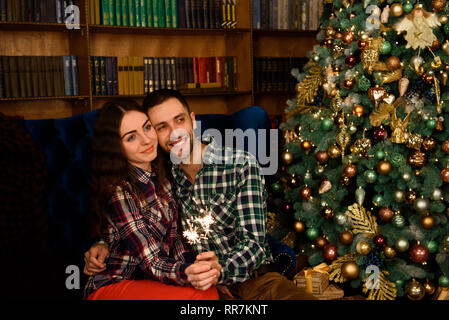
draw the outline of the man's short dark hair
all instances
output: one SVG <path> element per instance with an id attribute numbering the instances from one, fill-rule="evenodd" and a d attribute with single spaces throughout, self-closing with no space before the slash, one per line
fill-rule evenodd
<path id="1" fill-rule="evenodd" d="M 174 98 L 178 100 L 187 110 L 190 115 L 190 109 L 186 100 L 179 91 L 171 89 L 161 89 L 152 92 L 147 95 L 143 101 L 142 106 L 146 111 L 155 106 L 163 103 L 169 99 Z"/>

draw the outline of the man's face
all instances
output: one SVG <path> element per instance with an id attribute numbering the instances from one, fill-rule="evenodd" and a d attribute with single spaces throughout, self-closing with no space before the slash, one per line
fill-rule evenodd
<path id="1" fill-rule="evenodd" d="M 156 130 L 160 146 L 164 150 L 171 153 L 178 158 L 185 159 L 189 157 L 193 149 L 193 133 L 195 117 L 193 112 L 188 114 L 187 110 L 177 98 L 170 98 L 164 102 L 149 109 L 148 114 L 151 122 Z"/>

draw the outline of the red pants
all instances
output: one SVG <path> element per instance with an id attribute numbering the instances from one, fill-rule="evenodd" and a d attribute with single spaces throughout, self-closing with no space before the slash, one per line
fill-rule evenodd
<path id="1" fill-rule="evenodd" d="M 123 280 L 114 284 L 103 286 L 89 295 L 88 300 L 218 300 L 218 294 L 216 288 L 212 287 L 205 291 L 198 290 L 194 288 L 170 285 L 165 284 L 157 281 L 145 280 Z"/>

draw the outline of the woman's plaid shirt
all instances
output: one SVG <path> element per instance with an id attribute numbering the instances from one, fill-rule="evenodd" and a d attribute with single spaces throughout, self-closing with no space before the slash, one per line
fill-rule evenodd
<path id="1" fill-rule="evenodd" d="M 156 182 L 155 175 L 133 166 L 137 182 L 146 200 L 141 202 L 132 190 L 130 184 L 126 182 L 121 186 L 117 186 L 108 206 L 109 218 L 109 223 L 103 238 L 109 246 L 110 253 L 106 261 L 106 270 L 89 278 L 85 292 L 86 297 L 93 291 L 104 285 L 118 282 L 125 279 L 151 279 L 167 283 L 182 285 L 186 284 L 186 278 L 185 269 L 193 262 L 194 256 L 183 244 L 177 228 L 178 209 L 173 197 L 170 183 L 167 181 L 162 187 L 167 199 L 161 199 L 156 193 Z"/>
<path id="2" fill-rule="evenodd" d="M 253 272 L 263 263 L 272 262 L 271 252 L 266 237 L 266 222 L 267 214 L 266 201 L 267 195 L 264 186 L 264 179 L 260 172 L 260 167 L 256 159 L 247 152 L 220 147 L 213 139 L 206 147 L 203 157 L 203 164 L 192 185 L 178 165 L 173 165 L 172 172 L 174 176 L 176 195 L 182 210 L 181 216 L 183 230 L 189 227 L 187 219 L 194 220 L 198 215 L 198 207 L 193 199 L 207 207 L 213 212 L 214 223 L 207 239 L 192 245 L 195 252 L 214 251 L 223 267 L 219 282 L 221 284 L 228 284 L 242 282 L 250 278 Z"/>

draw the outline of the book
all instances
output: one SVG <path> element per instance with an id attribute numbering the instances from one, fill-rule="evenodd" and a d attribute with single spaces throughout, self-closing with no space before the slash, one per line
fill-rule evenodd
<path id="1" fill-rule="evenodd" d="M 101 5 L 101 24 L 104 25 L 110 25 L 110 15 L 109 17 L 110 11 L 110 1 L 108 0 L 102 0 Z"/>
<path id="2" fill-rule="evenodd" d="M 128 26 L 136 26 L 135 15 L 135 0 L 128 0 Z"/>
<path id="3" fill-rule="evenodd" d="M 154 1 L 158 1 L 158 13 L 157 11 L 159 23 L 159 27 L 163 28 L 167 28 L 166 17 L 165 11 L 166 13 L 165 6 L 165 0 L 156 0 Z"/>
<path id="4" fill-rule="evenodd" d="M 94 67 L 94 81 L 95 95 L 101 95 L 101 82 L 100 63 L 100 57 L 93 57 Z"/>
<path id="5" fill-rule="evenodd" d="M 155 28 L 161 27 L 159 19 L 159 0 L 152 0 L 152 4 L 153 10 L 152 9 L 153 15 L 153 24 Z"/>
<path id="6" fill-rule="evenodd" d="M 20 56 L 19 57 L 15 57 L 17 60 L 17 76 L 19 83 L 19 97 L 26 97 L 26 92 L 25 73 L 25 69 L 24 58 L 26 57 Z"/>
<path id="7" fill-rule="evenodd" d="M 7 0 L 0 0 L 0 21 L 7 21 Z"/>
<path id="8" fill-rule="evenodd" d="M 144 93 L 144 68 L 143 57 L 135 57 L 136 73 L 136 84 L 137 88 L 136 90 L 136 94 L 141 95 L 145 94 Z"/>
<path id="9" fill-rule="evenodd" d="M 120 19 L 123 26 L 129 26 L 129 13 L 128 4 L 128 0 L 115 0 L 121 2 L 121 17 Z"/>
<path id="10" fill-rule="evenodd" d="M 102 57 L 104 56 L 100 57 L 100 75 L 101 95 L 107 95 L 107 90 L 106 71 L 106 57 Z"/>
<path id="11" fill-rule="evenodd" d="M 124 69 L 124 64 L 123 57 L 117 57 L 118 78 L 118 94 L 120 95 L 124 95 L 125 93 L 124 88 L 125 90 Z"/>
<path id="12" fill-rule="evenodd" d="M 165 64 L 165 58 L 160 57 L 158 58 L 157 58 L 159 66 L 158 68 L 159 72 L 159 83 L 160 89 L 166 89 L 167 87 L 167 78 Z"/>
<path id="13" fill-rule="evenodd" d="M 16 98 L 20 97 L 20 88 L 18 58 L 20 57 L 14 56 L 10 56 L 9 59 L 9 72 L 11 91 L 11 97 Z"/>
<path id="14" fill-rule="evenodd" d="M 172 0 L 164 0 L 165 15 L 165 19 L 166 27 L 169 28 L 173 28 L 172 15 Z"/>
<path id="15" fill-rule="evenodd" d="M 153 66 L 154 68 L 154 59 L 151 57 L 149 57 L 148 60 L 148 76 L 147 74 L 148 80 L 148 92 L 150 93 L 154 91 L 155 90 L 154 81 Z"/>
<path id="16" fill-rule="evenodd" d="M 122 5 L 120 0 L 114 0 L 114 7 L 113 11 L 114 21 L 114 25 L 118 26 L 122 26 L 123 25 L 122 18 Z"/>
<path id="17" fill-rule="evenodd" d="M 3 72 L 4 74 L 3 67 L 3 61 L 1 57 L 0 58 L 0 98 L 4 98 L 5 97 L 4 88 L 4 78 Z"/>
<path id="18" fill-rule="evenodd" d="M 191 9 L 191 4 L 192 0 L 184 0 L 185 19 L 186 23 L 186 28 L 192 28 L 192 24 Z"/>
<path id="19" fill-rule="evenodd" d="M 12 97 L 11 86 L 10 71 L 9 56 L 4 56 L 0 58 L 2 59 L 3 72 L 3 79 L 4 93 L 4 97 L 6 98 L 10 98 Z"/>
<path id="20" fill-rule="evenodd" d="M 143 27 L 147 27 L 148 25 L 147 11 L 146 2 L 145 0 L 139 0 L 140 2 L 140 19 L 141 21 L 140 26 Z"/>
<path id="21" fill-rule="evenodd" d="M 172 89 L 172 81 L 171 74 L 170 59 L 169 57 L 165 57 L 161 59 L 163 59 L 164 67 L 164 73 L 166 84 L 167 85 L 165 85 L 167 89 Z"/>
<path id="22" fill-rule="evenodd" d="M 44 58 L 44 69 L 43 71 L 45 75 L 46 87 L 46 96 L 54 96 L 54 84 L 55 80 L 54 77 L 54 73 L 51 62 L 51 58 L 47 56 L 45 57 Z"/>
<path id="23" fill-rule="evenodd" d="M 112 67 L 113 69 L 112 61 L 112 57 L 106 57 L 105 60 L 106 80 L 106 87 L 107 95 L 113 95 L 113 74 Z"/>
<path id="24" fill-rule="evenodd" d="M 32 93 L 32 96 L 35 97 L 39 97 L 39 74 L 38 57 L 36 56 L 32 56 L 30 57 L 31 71 Z"/>
<path id="25" fill-rule="evenodd" d="M 191 24 L 191 28 L 198 28 L 197 9 L 196 11 L 197 5 L 197 0 L 190 0 L 190 8 L 189 6 Z"/>
<path id="26" fill-rule="evenodd" d="M 62 56 L 57 56 L 53 57 L 53 63 L 55 70 L 55 95 L 58 96 L 64 96 L 64 74 L 63 69 Z"/>
<path id="27" fill-rule="evenodd" d="M 134 0 L 134 17 L 135 25 L 136 27 L 140 27 L 142 26 L 141 13 L 141 1 L 139 0 Z"/>
<path id="28" fill-rule="evenodd" d="M 146 13 L 147 21 L 147 26 L 150 27 L 154 27 L 153 16 L 153 6 L 152 4 L 153 0 L 145 0 Z"/>
<path id="29" fill-rule="evenodd" d="M 176 58 L 172 57 L 170 57 L 170 77 L 172 81 L 172 89 L 177 90 L 177 86 L 178 86 L 177 82 L 176 71 Z"/>
<path id="30" fill-rule="evenodd" d="M 148 71 L 149 57 L 145 57 L 143 58 L 144 64 L 144 95 L 147 95 L 149 92 L 149 80 Z"/>
<path id="31" fill-rule="evenodd" d="M 119 94 L 118 89 L 118 72 L 117 61 L 117 57 L 113 57 L 112 60 L 113 66 L 112 71 L 113 69 L 113 95 L 117 95 Z"/>
<path id="32" fill-rule="evenodd" d="M 62 59 L 63 66 L 64 86 L 64 92 L 66 96 L 72 96 L 73 94 L 72 87 L 73 89 L 72 83 L 72 79 L 71 70 L 72 72 L 71 65 L 71 61 L 70 56 L 63 56 Z"/>
<path id="33" fill-rule="evenodd" d="M 155 57 L 153 60 L 153 74 L 154 86 L 154 90 L 157 90 L 161 89 L 160 83 L 159 66 L 159 59 Z"/>
<path id="34" fill-rule="evenodd" d="M 176 0 L 171 0 L 171 24 L 172 28 L 178 28 L 178 1 Z"/>
<path id="35" fill-rule="evenodd" d="M 78 67 L 78 61 L 77 56 L 72 55 L 71 57 L 70 55 L 71 61 L 71 69 L 72 81 L 72 88 L 73 96 L 78 96 L 79 94 L 79 86 Z"/>
<path id="36" fill-rule="evenodd" d="M 178 21 L 177 27 L 182 28 L 187 28 L 186 21 L 186 0 L 178 0 L 177 3 L 177 23 Z"/>

